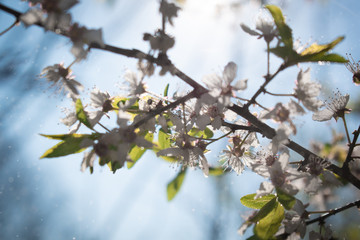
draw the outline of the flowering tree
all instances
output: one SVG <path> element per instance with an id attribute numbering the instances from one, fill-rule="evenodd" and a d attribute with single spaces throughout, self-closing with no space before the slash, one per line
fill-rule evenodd
<path id="1" fill-rule="evenodd" d="M 149 42 L 149 51 L 146 53 L 136 49 L 126 49 L 106 44 L 103 39 L 101 29 L 88 29 L 73 21 L 69 9 L 77 4 L 78 0 L 29 0 L 30 9 L 24 14 L 0 4 L 0 9 L 15 16 L 14 24 L 1 34 L 22 22 L 26 26 L 35 25 L 69 38 L 73 44 L 71 50 L 75 60 L 70 64 L 58 63 L 44 68 L 40 75 L 57 91 L 67 96 L 72 101 L 72 107 L 60 121 L 70 128 L 68 133 L 55 135 L 43 134 L 47 138 L 61 141 L 44 153 L 40 158 L 54 158 L 84 152 L 80 170 L 93 172 L 96 161 L 101 166 L 106 166 L 114 173 L 123 167 L 132 168 L 146 151 L 152 151 L 160 158 L 179 166 L 179 172 L 167 187 L 168 200 L 173 199 L 179 191 L 188 169 L 200 168 L 206 177 L 210 175 L 217 176 L 233 171 L 240 175 L 246 168 L 265 178 L 255 193 L 241 197 L 241 203 L 255 212 L 245 219 L 238 231 L 241 235 L 252 225 L 254 235 L 249 239 L 297 239 L 304 238 L 309 224 L 320 223 L 320 231 L 310 231 L 308 236 L 312 239 L 332 239 L 332 229 L 324 222 L 327 218 L 352 207 L 360 207 L 360 200 L 330 210 L 319 212 L 307 210 L 310 204 L 316 205 L 314 194 L 339 185 L 348 184 L 360 189 L 360 150 L 358 140 L 360 126 L 350 134 L 344 116 L 352 111 L 347 106 L 350 96 L 336 91 L 333 98 L 324 103 L 318 98 L 322 85 L 311 80 L 310 69 L 305 70 L 300 68 L 294 89 L 285 94 L 272 93 L 267 90 L 268 85 L 276 81 L 278 74 L 295 65 L 307 62 L 323 62 L 344 63 L 353 74 L 353 83 L 359 84 L 360 66 L 350 57 L 350 62 L 338 54 L 332 53 L 332 49 L 342 41 L 343 36 L 325 44 L 314 43 L 307 47 L 296 47 L 291 30 L 278 6 L 271 5 L 265 6 L 270 16 L 258 18 L 255 30 L 241 23 L 241 28 L 252 37 L 264 40 L 266 45 L 267 71 L 263 82 L 249 100 L 242 98 L 240 93 L 247 90 L 247 79 L 237 79 L 237 65 L 233 61 L 226 64 L 221 75 L 215 74 L 206 75 L 202 80 L 204 86 L 184 73 L 173 64 L 166 53 L 175 45 L 175 39 L 167 33 L 166 27 L 173 24 L 180 8 L 176 4 L 161 0 L 159 10 L 162 17 L 162 25 L 153 33 L 144 33 L 143 40 Z M 138 72 L 128 71 L 124 77 L 124 95 L 112 96 L 107 92 L 96 88 L 91 92 L 89 104 L 83 104 L 81 98 L 82 84 L 72 76 L 71 66 L 83 60 L 95 49 L 106 51 L 132 58 L 138 59 Z M 310 150 L 291 139 L 298 132 L 293 120 L 297 117 L 312 112 L 312 120 L 317 121 L 341 120 L 344 125 L 346 140 L 339 139 L 328 145 L 318 144 Z M 180 94 L 175 94 L 171 97 L 168 93 L 169 85 L 163 86 L 163 94 L 148 91 L 144 80 L 150 81 L 158 68 L 160 77 L 167 74 L 180 79 L 193 88 L 191 92 Z M 215 144 L 224 138 L 229 138 L 229 144 L 221 153 L 219 166 L 210 165 L 206 157 L 210 145 Z M 288 97 L 288 104 L 280 102 L 270 108 L 259 102 L 258 98 L 261 94 Z M 270 72 L 270 59 L 273 55 L 283 60 L 275 72 Z M 341 145 L 344 157 L 340 159 L 331 154 L 331 150 Z M 302 157 L 300 161 L 290 163 L 290 151 Z M 116 120 L 111 127 L 102 124 L 103 117 Z M 76 133 L 82 125 L 87 129 L 87 134 Z M 309 203 L 305 203 L 300 194 L 310 197 Z M 269 125 L 270 120 L 275 122 L 275 128 Z M 312 217 L 320 212 L 324 215 Z"/>

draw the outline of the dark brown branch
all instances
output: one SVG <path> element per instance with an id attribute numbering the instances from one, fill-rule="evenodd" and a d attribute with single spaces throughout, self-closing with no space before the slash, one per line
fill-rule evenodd
<path id="1" fill-rule="evenodd" d="M 317 218 L 307 221 L 306 220 L 306 225 L 309 225 L 316 222 L 322 222 L 327 218 L 338 213 L 353 207 L 356 206 L 358 208 L 360 208 L 360 200 L 356 200 L 358 201 L 353 202 L 342 207 L 331 210 L 327 213 Z"/>
<path id="2" fill-rule="evenodd" d="M 22 14 L 22 13 L 15 10 L 7 7 L 4 5 L 0 3 L 0 10 L 2 10 L 12 15 L 17 19 L 19 19 Z"/>
<path id="3" fill-rule="evenodd" d="M 350 172 L 349 171 L 349 166 L 348 166 L 350 162 L 352 159 L 352 155 L 353 151 L 356 146 L 356 144 L 358 137 L 360 133 L 360 124 L 357 131 L 356 129 L 353 133 L 354 136 L 353 139 L 352 143 L 350 144 L 348 153 L 345 161 L 342 168 L 346 171 Z"/>
<path id="4" fill-rule="evenodd" d="M 229 127 L 233 132 L 237 130 L 243 130 L 252 132 L 256 132 L 260 133 L 262 132 L 259 128 L 252 126 L 247 126 L 235 124 L 230 123 L 223 121 L 222 124 L 222 126 Z"/>

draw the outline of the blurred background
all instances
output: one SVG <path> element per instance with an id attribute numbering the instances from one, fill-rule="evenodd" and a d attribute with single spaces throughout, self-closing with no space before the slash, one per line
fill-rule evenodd
<path id="1" fill-rule="evenodd" d="M 56 144 L 56 141 L 43 138 L 38 133 L 51 134 L 65 133 L 69 130 L 58 121 L 65 116 L 61 109 L 72 106 L 67 99 L 54 93 L 38 76 L 44 67 L 62 62 L 67 66 L 73 61 L 70 40 L 34 26 L 26 28 L 21 24 L 0 37 L 0 239 L 243 239 L 236 233 L 249 209 L 241 205 L 239 199 L 246 194 L 254 193 L 263 179 L 247 171 L 239 176 L 233 173 L 217 177 L 205 178 L 201 171 L 188 171 L 181 190 L 171 202 L 167 202 L 166 185 L 177 173 L 178 169 L 149 152 L 130 170 L 122 169 L 113 174 L 107 168 L 96 165 L 93 174 L 80 172 L 82 153 L 68 157 L 38 160 L 46 150 Z M 176 38 L 175 47 L 169 51 L 169 57 L 179 69 L 198 81 L 205 75 L 214 72 L 220 74 L 227 63 L 232 60 L 239 65 L 238 79 L 248 78 L 249 86 L 243 97 L 248 97 L 256 91 L 266 73 L 265 43 L 244 33 L 238 25 L 242 22 L 253 28 L 262 4 L 277 4 L 282 8 L 288 23 L 293 29 L 293 36 L 306 46 L 313 42 L 327 43 L 342 35 L 347 38 L 333 51 L 340 54 L 351 53 L 355 61 L 360 59 L 359 9 L 360 2 L 355 0 L 342 1 L 332 0 L 273 1 L 237 0 L 183 0 L 178 2 L 182 9 L 168 32 Z M 158 10 L 159 0 L 83 0 L 71 10 L 74 20 L 89 28 L 102 28 L 105 42 L 112 45 L 148 51 L 148 43 L 141 40 L 144 32 L 152 33 L 162 25 Z M 127 69 L 136 70 L 137 61 L 110 53 L 93 50 L 86 60 L 72 67 L 75 78 L 85 86 L 84 99 L 94 86 L 115 95 Z M 359 89 L 352 84 L 352 74 L 341 64 L 320 64 L 302 64 L 303 70 L 310 66 L 312 78 L 322 83 L 324 87 L 322 98 L 328 98 L 336 87 L 342 94 L 349 93 L 351 97 L 350 105 L 354 110 L 359 109 Z M 328 142 L 332 140 L 331 127 L 343 133 L 343 126 L 332 121 L 326 124 L 311 122 L 311 114 L 296 121 L 300 129 L 294 139 L 307 147 L 315 140 Z M 351 210 L 330 219 L 340 236 L 349 239 L 359 239 L 359 214 Z M 269 91 L 281 93 L 292 91 L 299 68 L 295 66 L 279 75 L 277 82 L 270 84 Z M 170 82 L 170 92 L 189 89 L 183 84 L 167 74 L 164 78 L 150 78 L 147 83 L 151 90 L 161 93 L 165 86 L 164 82 Z M 23 12 L 28 9 L 28 3 L 18 0 L 1 0 L 2 4 Z M 350 189 L 341 191 L 336 201 L 353 202 L 359 195 Z M 14 17 L 0 10 L 0 32 L 13 23 Z M 211 147 L 212 152 L 207 158 L 213 163 L 217 162 L 219 153 L 225 146 L 225 142 Z M 283 100 L 272 97 L 263 96 L 258 100 L 270 107 Z M 360 123 L 359 113 L 354 113 L 349 121 L 350 132 Z M 273 57 L 270 64 L 273 70 L 280 64 L 280 60 Z M 245 236 L 253 235 L 250 229 Z M 302 160 L 294 154 L 294 160 Z"/>

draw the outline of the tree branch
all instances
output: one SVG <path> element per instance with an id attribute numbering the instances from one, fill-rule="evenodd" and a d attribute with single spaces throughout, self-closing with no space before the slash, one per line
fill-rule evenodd
<path id="1" fill-rule="evenodd" d="M 352 159 L 352 155 L 353 151 L 356 146 L 356 144 L 358 137 L 360 133 L 360 124 L 357 131 L 356 129 L 353 133 L 354 135 L 352 143 L 350 144 L 348 153 L 345 161 L 342 168 L 346 171 L 350 171 L 348 166 L 350 162 Z"/>
<path id="2" fill-rule="evenodd" d="M 353 207 L 356 206 L 358 208 L 360 208 L 360 200 L 357 200 L 357 201 L 350 203 L 342 207 L 331 210 L 327 213 L 317 218 L 307 221 L 306 220 L 306 225 L 309 225 L 316 222 L 321 222 L 325 220 L 327 218 L 338 213 Z"/>

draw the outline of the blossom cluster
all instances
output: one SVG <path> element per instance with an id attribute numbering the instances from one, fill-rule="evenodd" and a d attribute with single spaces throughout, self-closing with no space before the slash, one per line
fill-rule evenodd
<path id="1" fill-rule="evenodd" d="M 303 202 L 299 193 L 306 194 L 313 199 L 324 197 L 327 189 L 341 185 L 334 173 L 338 175 L 345 171 L 340 177 L 359 176 L 359 157 L 356 139 L 352 142 L 349 135 L 344 115 L 351 112 L 347 107 L 350 96 L 337 91 L 329 102 L 320 100 L 321 83 L 311 80 L 310 68 L 304 70 L 299 68 L 297 76 L 293 78 L 294 87 L 292 92 L 281 94 L 268 92 L 266 88 L 274 79 L 277 73 L 291 66 L 306 62 L 328 60 L 328 53 L 341 39 L 322 46 L 315 44 L 300 53 L 294 50 L 291 31 L 278 7 L 270 5 L 266 7 L 272 16 L 260 16 L 257 20 L 255 30 L 244 24 L 240 25 L 244 32 L 264 40 L 267 46 L 268 58 L 271 52 L 284 60 L 276 73 L 270 75 L 270 68 L 264 77 L 265 81 L 251 99 L 245 99 L 242 95 L 251 80 L 238 78 L 238 65 L 233 61 L 226 63 L 222 72 L 205 75 L 202 80 L 204 86 L 181 73 L 169 60 L 167 53 L 175 44 L 175 38 L 169 35 L 166 30 L 167 24 L 173 25 L 180 9 L 177 5 L 164 0 L 160 1 L 159 11 L 162 17 L 162 27 L 156 30 L 154 34 L 144 33 L 143 40 L 149 42 L 150 48 L 147 54 L 134 50 L 136 54 L 123 55 L 138 58 L 138 72 L 128 70 L 123 77 L 122 93 L 112 95 L 95 87 L 90 94 L 90 101 L 83 105 L 79 92 L 84 88 L 74 77 L 70 68 L 73 64 L 85 58 L 92 46 L 105 47 L 101 29 L 88 29 L 72 21 L 70 9 L 77 4 L 78 0 L 28 0 L 32 8 L 21 16 L 21 21 L 27 26 L 35 24 L 42 26 L 46 30 L 61 34 L 69 38 L 73 44 L 71 50 L 76 60 L 66 68 L 62 62 L 44 68 L 40 75 L 48 81 L 50 86 L 58 92 L 65 92 L 72 102 L 72 109 L 64 109 L 65 115 L 60 121 L 69 128 L 68 133 L 61 135 L 45 135 L 43 136 L 63 141 L 46 152 L 42 157 L 58 157 L 85 151 L 81 165 L 81 171 L 93 171 L 97 159 L 100 166 L 107 165 L 113 173 L 127 165 L 129 169 L 140 159 L 147 150 L 152 151 L 159 157 L 180 167 L 182 171 L 188 168 L 201 170 L 206 177 L 220 169 L 220 175 L 231 170 L 241 175 L 245 169 L 251 170 L 265 179 L 255 193 L 242 198 L 242 203 L 258 210 L 246 220 L 239 230 L 241 234 L 249 227 L 254 225 L 255 239 L 271 239 L 277 235 L 283 234 L 289 239 L 299 239 L 305 236 L 310 211 L 306 210 L 309 204 Z M 345 167 L 335 173 L 334 155 L 324 153 L 324 145 L 313 153 L 295 144 L 291 139 L 297 133 L 296 118 L 307 114 L 310 110 L 313 121 L 326 121 L 339 118 L 343 120 L 349 146 L 345 150 L 354 153 L 342 159 Z M 161 68 L 159 75 L 164 75 L 168 72 L 179 77 L 194 87 L 190 93 L 169 95 L 169 85 L 165 87 L 163 95 L 150 92 L 145 82 L 156 73 L 156 65 Z M 220 157 L 219 164 L 214 166 L 207 158 L 211 145 L 224 139 L 228 139 L 226 148 L 219 153 Z M 256 98 L 261 94 L 289 97 L 287 102 L 279 101 L 273 107 L 260 105 Z M 358 62 L 346 65 L 353 74 L 353 81 L 357 84 L 359 71 Z M 331 230 L 324 233 L 310 232 L 309 236 L 314 239 L 318 239 L 331 236 Z M 272 218 L 273 223 L 268 231 L 260 231 L 266 218 Z M 300 161 L 294 162 L 289 150 L 293 150 L 303 157 Z M 104 123 L 103 118 L 113 119 L 115 126 L 110 127 Z M 344 62 L 342 57 L 332 53 L 332 61 Z M 79 133 L 84 126 L 90 134 Z"/>

